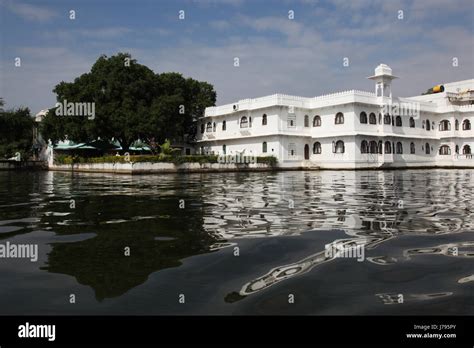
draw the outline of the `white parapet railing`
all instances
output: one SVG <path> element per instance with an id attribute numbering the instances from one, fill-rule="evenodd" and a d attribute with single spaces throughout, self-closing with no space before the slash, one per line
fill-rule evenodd
<path id="1" fill-rule="evenodd" d="M 244 136 L 248 136 L 252 135 L 251 131 L 248 129 L 240 129 L 240 135 Z"/>
<path id="2" fill-rule="evenodd" d="M 459 106 L 459 111 L 462 112 L 470 112 L 474 111 L 474 104 L 469 104 L 471 105 L 463 105 Z"/>
<path id="3" fill-rule="evenodd" d="M 205 116 L 215 116 L 228 114 L 239 111 L 250 110 L 274 106 L 285 106 L 299 108 L 306 108 L 308 109 L 322 107 L 329 105 L 342 103 L 341 99 L 348 98 L 348 102 L 353 101 L 357 98 L 365 102 L 374 101 L 375 94 L 367 91 L 351 90 L 338 92 L 310 98 L 306 97 L 295 96 L 284 94 L 275 94 L 263 97 L 242 99 L 235 103 L 206 108 L 205 112 Z"/>

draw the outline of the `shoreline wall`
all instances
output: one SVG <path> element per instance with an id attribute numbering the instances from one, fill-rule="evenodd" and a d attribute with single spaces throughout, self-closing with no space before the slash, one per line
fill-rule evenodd
<path id="1" fill-rule="evenodd" d="M 47 163 L 44 161 L 7 161 L 9 160 L 1 161 L 0 159 L 0 171 L 3 170 L 40 170 L 47 169 Z"/>
<path id="2" fill-rule="evenodd" d="M 60 171 L 91 172 L 126 174 L 148 174 L 171 173 L 195 173 L 212 172 L 267 171 L 277 170 L 278 168 L 265 163 L 243 164 L 199 163 L 185 163 L 177 165 L 173 163 L 162 162 L 156 163 L 145 162 L 125 163 L 120 163 L 83 163 L 71 165 L 62 164 L 58 165 L 54 164 L 49 166 L 49 170 Z"/>
<path id="3" fill-rule="evenodd" d="M 386 164 L 381 166 L 372 164 L 370 165 L 358 163 L 347 163 L 343 166 L 326 166 L 328 165 L 317 166 L 313 163 L 310 165 L 305 165 L 301 163 L 295 163 L 291 166 L 286 165 L 280 166 L 272 166 L 266 163 L 244 164 L 196 163 L 187 163 L 176 165 L 172 163 L 152 163 L 146 162 L 124 163 L 80 163 L 72 165 L 60 164 L 62 165 L 50 165 L 48 169 L 54 171 L 77 172 L 104 173 L 127 174 L 135 175 L 139 174 L 185 173 L 231 172 L 257 172 L 268 171 L 315 170 L 393 170 L 416 169 L 474 169 L 474 160 L 469 163 L 458 163 L 455 165 L 448 163 L 437 165 L 430 163 L 422 163 L 399 165 L 395 163 Z"/>
<path id="4" fill-rule="evenodd" d="M 7 161 L 0 161 L 0 171 L 11 170 L 49 170 L 54 171 L 104 173 L 133 174 L 190 173 L 223 172 L 249 172 L 270 171 L 319 170 L 392 170 L 415 169 L 474 169 L 474 159 L 454 162 L 448 161 L 434 165 L 430 162 L 400 163 L 369 163 L 365 162 L 347 163 L 317 163 L 296 161 L 293 163 L 278 164 L 274 166 L 264 163 L 242 164 L 202 163 L 185 163 L 177 165 L 173 163 L 165 162 L 105 163 L 78 163 L 73 165 L 65 164 L 50 164 L 49 166 L 43 161 L 27 161 L 23 162 Z"/>

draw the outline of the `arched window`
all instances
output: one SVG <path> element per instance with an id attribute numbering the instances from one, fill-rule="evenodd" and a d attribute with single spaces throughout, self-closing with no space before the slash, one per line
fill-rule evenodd
<path id="1" fill-rule="evenodd" d="M 402 125 L 402 120 L 401 116 L 397 116 L 396 118 L 396 122 L 395 125 L 401 127 Z"/>
<path id="2" fill-rule="evenodd" d="M 367 114 L 365 112 L 361 112 L 360 115 L 360 123 L 363 124 L 367 124 Z"/>
<path id="3" fill-rule="evenodd" d="M 384 117 L 384 124 L 386 125 L 390 125 L 391 123 L 391 118 L 389 114 L 385 114 Z"/>
<path id="4" fill-rule="evenodd" d="M 336 141 L 338 142 L 333 142 L 333 152 L 336 153 L 344 153 L 345 151 L 345 146 L 343 141 L 341 140 Z"/>
<path id="5" fill-rule="evenodd" d="M 204 133 L 205 129 L 205 124 L 203 123 L 201 123 L 201 133 Z"/>
<path id="6" fill-rule="evenodd" d="M 240 128 L 248 128 L 248 120 L 246 116 L 243 116 L 240 120 Z"/>
<path id="7" fill-rule="evenodd" d="M 309 127 L 309 117 L 310 116 L 306 115 L 304 117 L 304 127 Z"/>
<path id="8" fill-rule="evenodd" d="M 425 127 L 425 122 L 423 119 L 422 124 L 422 129 L 426 128 Z"/>
<path id="9" fill-rule="evenodd" d="M 379 124 L 382 124 L 382 115 L 383 114 L 379 113 L 379 118 L 378 116 L 379 120 Z"/>
<path id="10" fill-rule="evenodd" d="M 262 145 L 262 151 L 263 153 L 267 153 L 267 142 L 263 142 Z"/>
<path id="11" fill-rule="evenodd" d="M 335 124 L 343 124 L 344 122 L 344 117 L 343 113 L 339 112 L 338 112 L 335 117 Z"/>
<path id="12" fill-rule="evenodd" d="M 471 124 L 469 120 L 467 119 L 465 119 L 462 124 L 462 129 L 465 130 L 471 130 Z"/>
<path id="13" fill-rule="evenodd" d="M 410 148 L 410 154 L 415 154 L 416 152 L 415 144 L 412 142 L 411 141 Z"/>
<path id="14" fill-rule="evenodd" d="M 430 154 L 430 147 L 429 143 L 426 143 L 425 146 L 425 154 Z"/>
<path id="15" fill-rule="evenodd" d="M 428 131 L 430 131 L 430 127 L 431 129 L 430 124 L 430 120 L 427 119 L 425 123 L 426 129 Z"/>
<path id="16" fill-rule="evenodd" d="M 206 132 L 211 132 L 212 130 L 212 123 L 210 122 L 208 122 L 206 126 Z"/>
<path id="17" fill-rule="evenodd" d="M 455 153 L 458 154 L 459 154 L 459 145 L 456 145 L 455 148 Z"/>
<path id="18" fill-rule="evenodd" d="M 319 115 L 315 115 L 317 116 L 314 116 L 313 121 L 313 127 L 320 127 L 321 125 L 321 117 Z"/>
<path id="19" fill-rule="evenodd" d="M 378 146 L 376 141 L 370 141 L 369 146 L 369 152 L 372 154 L 376 154 L 378 149 Z"/>
<path id="20" fill-rule="evenodd" d="M 472 154 L 471 153 L 471 149 L 470 145 L 467 145 L 467 144 L 463 146 L 463 154 L 468 155 Z"/>
<path id="21" fill-rule="evenodd" d="M 396 153 L 399 154 L 403 154 L 403 146 L 401 142 L 397 142 L 396 147 Z"/>
<path id="22" fill-rule="evenodd" d="M 224 120 L 222 124 L 222 131 L 225 131 L 226 129 L 226 121 Z"/>
<path id="23" fill-rule="evenodd" d="M 450 131 L 451 129 L 451 125 L 449 120 L 442 120 L 439 125 L 439 131 Z"/>
<path id="24" fill-rule="evenodd" d="M 214 121 L 213 126 L 213 132 L 216 132 L 216 124 Z"/>
<path id="25" fill-rule="evenodd" d="M 321 144 L 320 142 L 315 142 L 313 145 L 313 154 L 320 154 L 322 153 L 322 149 Z"/>
<path id="26" fill-rule="evenodd" d="M 368 149 L 368 144 L 366 140 L 362 140 L 361 145 L 361 153 L 364 154 L 368 153 L 369 147 Z"/>
<path id="27" fill-rule="evenodd" d="M 456 131 L 459 130 L 459 122 L 456 118 L 455 123 L 455 129 Z"/>
<path id="28" fill-rule="evenodd" d="M 374 113 L 370 113 L 369 118 L 369 123 L 371 124 L 375 124 L 377 123 L 376 116 Z"/>
<path id="29" fill-rule="evenodd" d="M 410 117 L 409 122 L 410 129 L 411 128 L 415 128 L 415 121 L 413 117 Z"/>
<path id="30" fill-rule="evenodd" d="M 386 141 L 384 145 L 384 153 L 387 154 L 391 154 L 392 152 L 392 148 L 391 143 L 390 141 Z"/>
<path id="31" fill-rule="evenodd" d="M 451 150 L 450 146 L 446 145 L 442 145 L 439 149 L 439 155 L 451 155 Z"/>
<path id="32" fill-rule="evenodd" d="M 383 154 L 383 143 L 384 142 L 380 141 L 378 143 L 378 152 L 379 154 Z"/>
<path id="33" fill-rule="evenodd" d="M 267 115 L 265 114 L 263 114 L 262 119 L 262 125 L 267 125 Z"/>
<path id="34" fill-rule="evenodd" d="M 225 143 L 222 147 L 223 154 L 226 155 L 226 146 Z"/>
<path id="35" fill-rule="evenodd" d="M 250 115 L 249 120 L 249 127 L 252 127 L 252 118 Z"/>

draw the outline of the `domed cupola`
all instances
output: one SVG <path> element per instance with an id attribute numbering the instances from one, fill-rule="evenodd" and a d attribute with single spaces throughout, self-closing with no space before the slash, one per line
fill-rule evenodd
<path id="1" fill-rule="evenodd" d="M 369 77 L 367 78 L 375 81 L 375 93 L 377 97 L 381 99 L 388 98 L 392 99 L 391 85 L 391 81 L 397 77 L 392 74 L 392 69 L 388 65 L 384 64 L 379 64 L 375 69 L 375 75 Z"/>

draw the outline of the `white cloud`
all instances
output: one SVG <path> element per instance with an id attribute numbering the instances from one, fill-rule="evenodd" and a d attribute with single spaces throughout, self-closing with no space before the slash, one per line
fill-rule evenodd
<path id="1" fill-rule="evenodd" d="M 61 81 L 71 81 L 76 77 L 90 70 L 93 63 L 97 57 L 89 57 L 83 54 L 75 52 L 65 47 L 21 47 L 17 48 L 16 53 L 22 58 L 21 67 L 14 67 L 13 60 L 9 61 L 3 60 L 1 66 L 2 83 L 0 86 L 0 95 L 4 98 L 7 108 L 22 106 L 29 106 L 33 114 L 42 109 L 51 107 L 55 102 L 55 96 L 52 92 L 53 88 Z"/>
<path id="2" fill-rule="evenodd" d="M 196 3 L 196 4 L 205 6 L 216 5 L 225 5 L 238 6 L 242 5 L 245 1 L 246 0 L 191 0 L 192 3 Z"/>
<path id="3" fill-rule="evenodd" d="M 33 21 L 45 22 L 50 20 L 57 16 L 56 12 L 50 9 L 41 6 L 23 3 L 16 1 L 9 1 L 7 0 L 2 3 L 12 12 L 26 20 Z"/>
<path id="4" fill-rule="evenodd" d="M 35 62 L 26 62 L 25 69 L 19 76 L 13 68 L 4 75 L 9 90 L 2 94 L 7 102 L 19 105 L 26 102 L 36 111 L 49 105 L 55 100 L 50 90 L 61 80 L 71 81 L 75 77 L 89 70 L 94 61 L 102 53 L 109 55 L 119 52 L 130 52 L 139 62 L 148 66 L 156 72 L 177 71 L 197 79 L 207 81 L 214 85 L 218 95 L 218 104 L 228 103 L 244 98 L 251 98 L 276 93 L 296 94 L 309 97 L 341 90 L 354 89 L 373 90 L 372 82 L 364 78 L 372 74 L 375 66 L 382 62 L 389 64 L 400 78 L 394 82 L 394 95 L 407 96 L 419 94 L 436 83 L 472 78 L 474 67 L 474 53 L 472 47 L 472 29 L 465 25 L 440 25 L 436 31 L 422 21 L 397 22 L 395 14 L 400 3 L 409 10 L 413 3 L 404 1 L 391 6 L 377 7 L 373 15 L 359 15 L 373 4 L 369 1 L 354 5 L 335 4 L 348 7 L 348 11 L 334 12 L 315 8 L 316 13 L 311 23 L 274 16 L 251 17 L 238 14 L 224 21 L 216 20 L 207 24 L 216 29 L 228 27 L 242 28 L 242 34 L 232 36 L 216 35 L 214 40 L 192 36 L 183 37 L 167 28 L 163 34 L 169 39 L 158 46 L 149 44 L 153 28 L 142 32 L 144 43 L 133 47 L 117 47 L 116 42 L 108 39 L 136 31 L 122 27 L 102 28 L 97 36 L 95 30 L 77 30 L 74 34 L 89 39 L 88 54 L 71 50 L 66 42 L 64 47 L 34 48 L 23 48 L 22 53 L 35 58 Z M 355 26 L 344 25 L 344 18 L 357 17 Z M 460 66 L 454 69 L 451 64 L 453 56 L 459 58 Z M 350 57 L 350 66 L 344 69 L 342 62 L 343 57 Z M 233 57 L 240 57 L 240 68 L 233 67 Z"/>
<path id="5" fill-rule="evenodd" d="M 98 41 L 119 38 L 131 33 L 134 32 L 131 28 L 118 26 L 116 27 L 107 27 L 88 29 L 79 29 L 48 31 L 42 33 L 42 38 L 49 40 L 62 40 L 71 42 L 76 39 L 82 39 Z"/>
<path id="6" fill-rule="evenodd" d="M 77 34 L 88 38 L 103 39 L 108 39 L 120 37 L 132 32 L 133 30 L 127 27 L 108 27 L 104 28 L 84 29 L 80 29 L 76 31 Z"/>
<path id="7" fill-rule="evenodd" d="M 304 28 L 302 23 L 295 20 L 290 20 L 289 18 L 281 16 L 281 17 L 272 16 L 262 17 L 253 17 L 245 16 L 241 15 L 236 18 L 235 22 L 240 24 L 251 28 L 259 32 L 271 31 L 278 32 L 285 35 L 290 39 L 295 38 L 302 32 Z"/>
<path id="8" fill-rule="evenodd" d="M 222 30 L 227 29 L 231 27 L 231 25 L 229 21 L 221 20 L 214 20 L 209 22 L 209 25 L 213 28 L 218 30 Z"/>

